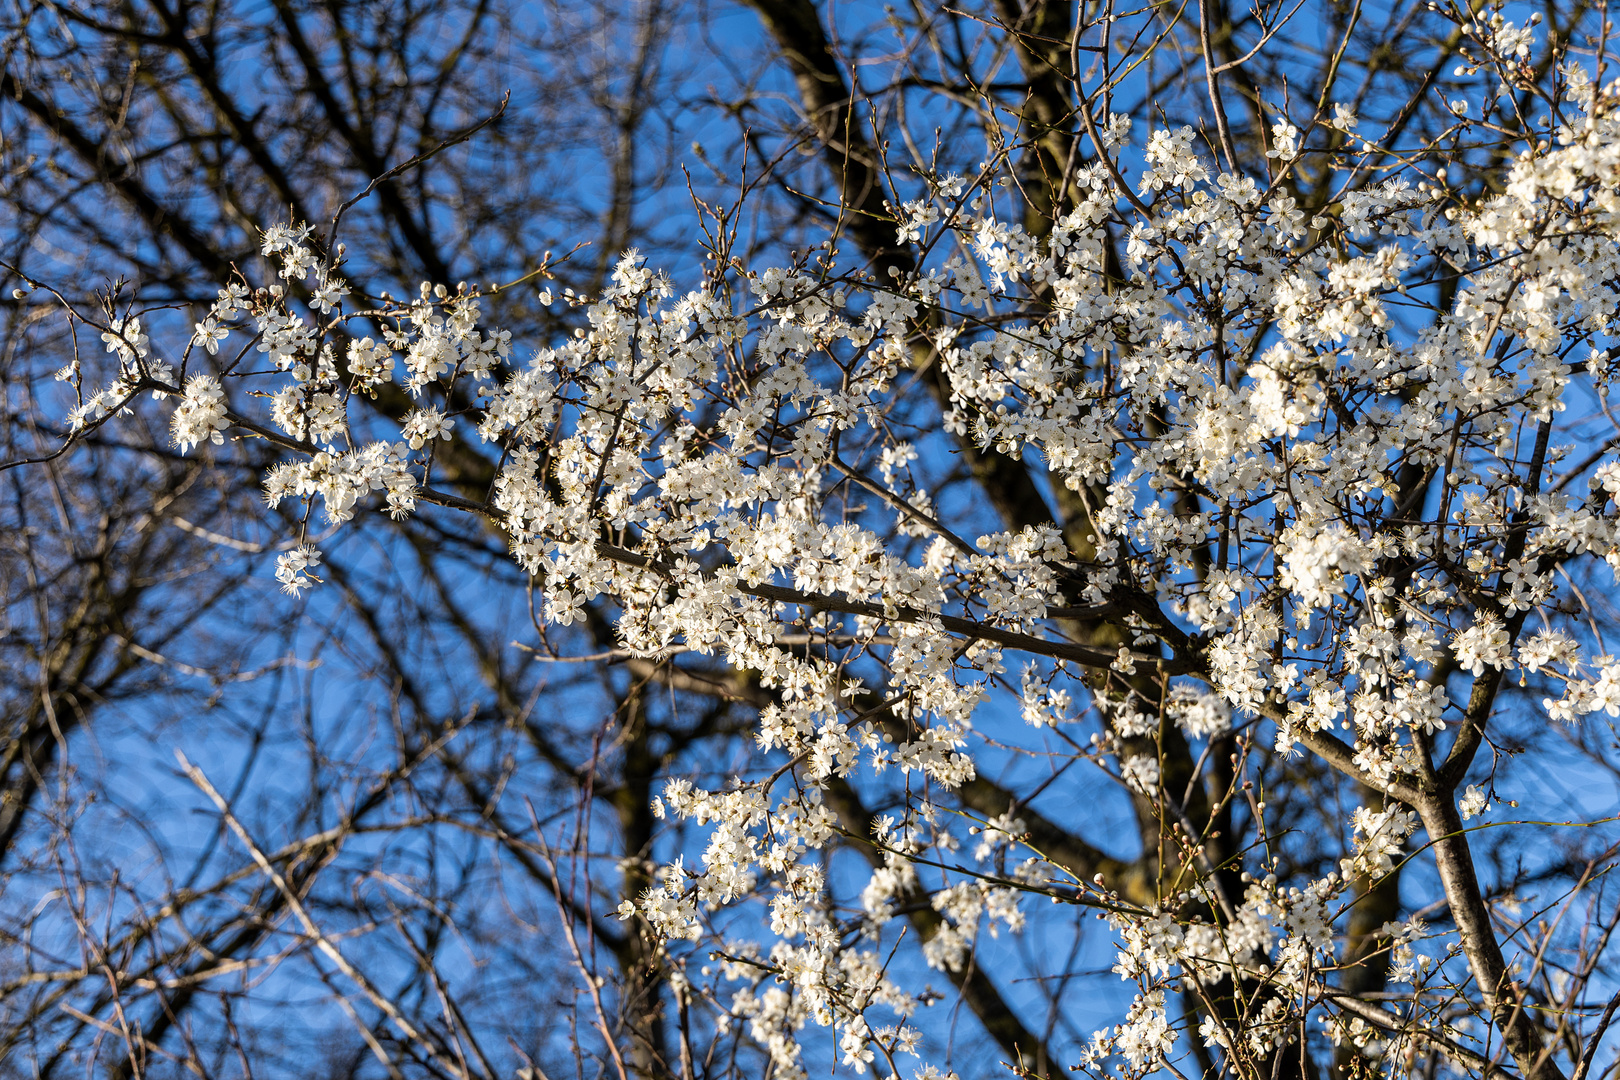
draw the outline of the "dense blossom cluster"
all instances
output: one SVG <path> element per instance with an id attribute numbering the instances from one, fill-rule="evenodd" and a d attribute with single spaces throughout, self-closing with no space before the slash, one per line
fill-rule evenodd
<path id="1" fill-rule="evenodd" d="M 1468 204 L 1415 164 L 1307 216 L 1286 182 L 1309 135 L 1283 119 L 1271 133 L 1270 182 L 1220 171 L 1189 130 L 1148 132 L 1131 189 L 1108 161 L 1078 164 L 1070 201 L 1047 237 L 1034 237 L 997 210 L 995 176 L 930 178 L 928 194 L 896 209 L 896 240 L 948 254 L 889 280 L 798 265 L 748 272 L 688 292 L 626 252 L 601 297 L 574 298 L 575 336 L 518 355 L 508 333 L 482 328 L 479 290 L 424 285 L 416 298 L 352 310 L 349 288 L 303 226 L 276 226 L 263 239 L 283 282 L 222 290 L 180 360 L 160 362 L 135 316 L 113 321 L 104 336 L 119 373 L 72 414 L 79 427 L 130 405 L 138 390 L 174 398 L 173 441 L 186 452 L 244 425 L 292 454 L 264 480 L 268 501 L 317 500 L 336 525 L 378 496 L 394 515 L 431 501 L 487 513 L 543 593 L 545 619 L 566 626 L 605 602 L 627 653 L 660 657 L 676 647 L 721 656 L 775 694 L 756 731 L 761 756 L 782 766 L 722 792 L 671 782 L 656 810 L 708 833 L 698 864 L 676 863 L 620 910 L 668 942 L 709 941 L 731 1024 L 746 1024 L 784 1078 L 801 1074 L 799 1028 L 836 1025 L 844 1062 L 858 1072 L 915 1049 L 914 997 L 889 978 L 879 940 L 897 908 L 924 894 L 941 923 L 923 949 L 929 966 L 959 973 L 980 933 L 1017 932 L 1031 893 L 1103 906 L 1120 945 L 1116 970 L 1142 989 L 1121 1025 L 1097 1033 L 1085 1063 L 1145 1074 L 1167 1059 L 1184 1027 L 1165 1007 L 1166 990 L 1252 977 L 1266 990 L 1240 1030 L 1209 1013 L 1195 1036 L 1232 1054 L 1264 1055 L 1287 1043 L 1312 1008 L 1332 1039 L 1365 1045 L 1386 1035 L 1332 1004 L 1338 906 L 1402 859 L 1419 818 L 1398 804 L 1424 744 L 1458 718 L 1440 666 L 1484 676 L 1520 669 L 1559 681 L 1547 715 L 1566 724 L 1598 711 L 1620 716 L 1620 659 L 1593 655 L 1551 623 L 1520 636 L 1527 613 L 1554 611 L 1559 564 L 1589 554 L 1620 566 L 1620 461 L 1575 455 L 1548 434 L 1575 378 L 1608 384 L 1620 299 L 1620 131 L 1580 68 L 1570 67 L 1557 129 L 1510 163 L 1501 194 Z M 1322 752 L 1388 801 L 1355 809 L 1340 870 L 1302 888 L 1283 886 L 1262 866 L 1235 896 L 1197 869 L 1150 905 L 1131 903 L 1028 846 L 1015 818 L 977 823 L 970 853 L 928 796 L 974 779 L 973 713 L 1018 652 L 1025 719 L 1044 728 L 1103 718 L 1091 753 L 1141 799 L 1166 800 L 1154 741 L 1164 720 L 1196 742 L 1260 718 L 1279 750 Z M 1053 527 L 962 537 L 949 529 L 914 466 L 927 455 L 891 417 L 900 381 L 915 363 L 938 363 L 949 386 L 943 428 L 978 448 L 1038 460 L 1088 507 L 1080 543 Z M 902 773 L 914 798 L 870 838 L 885 853 L 866 886 L 854 945 L 830 910 L 818 853 L 841 828 L 822 792 L 859 769 Z M 472 436 L 501 447 L 499 475 L 486 501 L 433 489 L 434 449 Z M 415 401 L 392 441 L 356 443 L 352 401 L 393 382 Z M 1406 316 L 1412 275 L 1438 266 L 1461 276 L 1452 304 L 1421 325 Z M 1388 927 L 1397 978 L 1419 987 L 1432 972 L 1421 922 Z M 714 939 L 710 912 L 758 901 L 772 941 Z M 1123 636 L 1100 645 L 1066 637 L 1076 605 L 1122 608 Z M 276 374 L 199 373 L 198 348 L 222 361 L 244 334 Z M 304 541 L 280 557 L 276 575 L 290 591 L 313 586 L 321 553 Z M 886 684 L 867 686 L 839 650 L 880 658 Z M 257 420 L 229 386 L 252 378 L 269 404 Z M 1481 48 L 1519 49 L 1518 30 L 1494 23 Z M 974 869 L 924 885 L 917 862 Z M 1355 146 L 1355 116 L 1341 106 L 1330 124 Z M 1129 146 L 1130 122 L 1106 122 L 1110 149 Z M 1412 496 L 1439 487 L 1438 527 Z M 826 642 L 821 652 L 782 646 L 793 632 Z M 1487 795 L 1469 787 L 1462 816 L 1486 812 Z M 1123 237 L 1124 266 L 1106 265 L 1111 235 Z"/>

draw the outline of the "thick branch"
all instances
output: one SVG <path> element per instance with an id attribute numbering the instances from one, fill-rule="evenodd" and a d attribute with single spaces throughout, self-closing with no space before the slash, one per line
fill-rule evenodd
<path id="1" fill-rule="evenodd" d="M 1510 976 L 1482 894 L 1463 825 L 1453 800 L 1447 795 L 1429 795 L 1416 805 L 1429 835 L 1446 897 L 1461 937 L 1461 942 L 1486 1010 L 1523 1075 L 1530 1080 L 1564 1080 L 1564 1074 L 1552 1060 L 1551 1049 L 1544 1049 L 1541 1034 L 1526 1006 L 1519 988 Z"/>

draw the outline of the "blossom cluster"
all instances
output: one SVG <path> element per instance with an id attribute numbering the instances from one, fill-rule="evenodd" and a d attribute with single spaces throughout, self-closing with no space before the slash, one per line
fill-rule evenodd
<path id="1" fill-rule="evenodd" d="M 938 177 L 895 213 L 898 241 L 955 252 L 889 278 L 797 264 L 718 275 L 689 292 L 627 251 L 600 297 L 570 297 L 576 331 L 520 355 L 509 333 L 483 326 L 480 290 L 423 284 L 418 296 L 351 306 L 352 290 L 302 224 L 269 228 L 262 246 L 280 281 L 223 289 L 175 363 L 158 361 L 135 315 L 112 321 L 104 336 L 119 372 L 72 413 L 80 428 L 129 406 L 140 389 L 171 399 L 174 444 L 187 453 L 247 424 L 291 455 L 264 478 L 267 501 L 318 503 L 335 526 L 377 503 L 400 516 L 427 502 L 472 509 L 498 524 L 554 626 L 609 611 L 625 652 L 651 658 L 684 648 L 756 673 L 773 700 L 758 716 L 758 753 L 780 766 L 715 792 L 672 780 L 656 811 L 707 837 L 692 866 L 677 861 L 619 910 L 671 949 L 708 941 L 729 992 L 724 1023 L 746 1025 L 782 1076 L 802 1075 L 800 1027 L 836 1025 L 843 1062 L 857 1071 L 916 1048 L 915 997 L 889 979 L 877 942 L 897 910 L 923 896 L 938 920 L 922 951 L 930 967 L 961 973 L 982 933 L 1018 932 L 1029 894 L 1103 905 L 1120 944 L 1117 972 L 1142 987 L 1123 1024 L 1099 1033 L 1087 1054 L 1142 1075 L 1168 1059 L 1178 1035 L 1164 993 L 1238 977 L 1264 984 L 1241 1028 L 1206 1014 L 1200 1037 L 1230 1054 L 1265 1055 L 1293 1036 L 1303 1001 L 1328 1002 L 1339 906 L 1404 859 L 1418 820 L 1395 796 L 1421 769 L 1425 744 L 1460 718 L 1440 667 L 1484 678 L 1519 670 L 1557 685 L 1548 717 L 1620 716 L 1620 663 L 1553 625 L 1520 636 L 1527 612 L 1556 613 L 1558 567 L 1586 555 L 1620 566 L 1620 461 L 1576 462 L 1549 434 L 1575 379 L 1613 377 L 1606 341 L 1620 331 L 1620 129 L 1580 70 L 1571 68 L 1558 130 L 1514 159 L 1500 193 L 1471 202 L 1398 172 L 1307 214 L 1286 181 L 1308 135 L 1280 120 L 1270 139 L 1271 180 L 1219 171 L 1189 130 L 1150 132 L 1134 188 L 1101 159 L 1074 168 L 1074 197 L 1044 237 L 1008 219 L 985 178 Z M 1036 657 L 1021 681 L 1023 717 L 1041 729 L 1097 720 L 1091 754 L 1140 801 L 1165 806 L 1159 733 L 1207 744 L 1258 718 L 1281 753 L 1343 743 L 1352 775 L 1390 801 L 1354 810 L 1337 872 L 1288 888 L 1263 866 L 1234 896 L 1190 853 L 1191 876 L 1144 905 L 1121 897 L 1030 846 L 1016 817 L 977 823 L 971 858 L 935 801 L 976 778 L 974 715 L 1017 652 Z M 977 452 L 1040 462 L 1085 508 L 1085 521 L 959 536 L 936 503 L 916 436 L 897 418 L 910 368 L 938 364 L 944 431 Z M 879 821 L 854 945 L 831 909 L 818 854 L 844 830 L 823 792 L 860 771 L 903 777 L 913 795 L 900 817 Z M 471 438 L 494 447 L 499 471 L 490 490 L 451 495 L 435 487 L 435 454 Z M 413 402 L 387 441 L 356 442 L 350 410 L 390 385 Z M 1402 312 L 1411 286 L 1438 265 L 1460 276 L 1451 305 L 1420 326 Z M 770 944 L 715 936 L 711 913 L 758 903 Z M 292 592 L 316 585 L 321 552 L 304 542 L 279 558 L 277 576 Z M 1423 979 L 1422 927 L 1390 929 L 1398 977 Z M 1070 637 L 1074 610 L 1111 611 L 1116 636 L 1097 646 Z M 272 371 L 200 370 L 244 337 Z M 1326 1012 L 1333 1039 L 1368 1042 L 1365 1021 Z M 923 857 L 966 872 L 925 883 L 916 868 Z M 1111 118 L 1107 147 L 1127 146 L 1130 122 Z M 1355 116 L 1341 107 L 1330 125 L 1354 143 Z M 883 685 L 842 656 L 878 657 Z M 1513 53 L 1520 38 L 1496 23 L 1490 40 Z M 1482 814 L 1489 800 L 1471 787 L 1462 812 Z M 268 406 L 248 418 L 248 380 Z M 825 649 L 784 646 L 795 632 Z M 1423 519 L 1425 491 L 1442 509 Z"/>

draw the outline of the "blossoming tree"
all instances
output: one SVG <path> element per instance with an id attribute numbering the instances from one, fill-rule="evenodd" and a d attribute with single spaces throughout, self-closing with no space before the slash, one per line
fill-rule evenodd
<path id="1" fill-rule="evenodd" d="M 238 441 L 275 450 L 257 482 L 286 530 L 272 573 L 290 595 L 324 590 L 328 554 L 367 514 L 469 516 L 504 546 L 535 597 L 532 649 L 565 661 L 588 627 L 610 662 L 674 693 L 744 705 L 744 741 L 724 768 L 678 770 L 634 797 L 661 823 L 621 868 L 618 922 L 656 978 L 657 1035 L 640 1050 L 613 1018 L 628 992 L 585 979 L 606 1069 L 707 1076 L 721 1046 L 745 1046 L 773 1076 L 807 1076 L 836 1041 L 836 1069 L 934 1079 L 952 1070 L 936 1000 L 963 1002 L 1001 1051 L 963 1072 L 1257 1077 L 1383 1074 L 1588 1078 L 1619 1002 L 1607 945 L 1620 916 L 1604 883 L 1614 849 L 1597 793 L 1538 810 L 1527 799 L 1563 797 L 1531 765 L 1611 777 L 1620 664 L 1604 647 L 1605 590 L 1620 567 L 1620 431 L 1606 405 L 1620 300 L 1620 121 L 1601 51 L 1573 47 L 1582 14 L 1537 37 L 1537 20 L 1452 10 L 1453 50 L 1478 95 L 1445 103 L 1447 124 L 1411 145 L 1403 109 L 1375 132 L 1349 100 L 1302 100 L 1217 58 L 1201 18 L 1208 126 L 1164 126 L 1108 107 L 1134 56 L 1111 9 L 1077 26 L 1013 28 L 1020 55 L 1066 64 L 1058 105 L 1019 116 L 1029 139 L 986 148 L 976 169 L 890 168 L 829 94 L 815 48 L 787 55 L 848 220 L 816 244 L 758 263 L 738 238 L 747 206 L 694 201 L 692 236 L 706 269 L 681 276 L 625 251 L 598 292 L 552 287 L 550 261 L 530 277 L 568 332 L 523 342 L 485 318 L 506 285 L 430 281 L 403 298 L 359 287 L 348 271 L 341 209 L 327 223 L 265 222 L 258 251 L 181 330 L 129 303 L 88 311 L 40 279 L 21 285 L 100 340 L 61 370 L 65 454 L 139 416 L 161 418 L 177 451 L 203 458 Z M 1071 1017 L 1060 984 L 1044 1003 L 1000 977 L 1006 942 L 1085 925 L 1090 954 L 1130 991 L 1072 1040 L 1038 1016 Z M 320 931 L 270 858 L 251 849 L 305 936 L 393 1029 L 417 1040 L 416 1023 Z M 784 40 L 806 33 L 802 8 L 758 4 L 766 29 Z M 581 971 L 593 965 L 590 910 L 561 918 Z M 471 442 L 495 463 L 481 480 L 440 460 Z M 187 760 L 183 767 L 245 846 L 228 800 Z M 1129 827 L 1098 836 L 1079 807 L 1106 807 Z M 1242 94 L 1256 119 L 1236 131 L 1225 96 Z M 1121 66 L 1087 84 L 1081 53 Z M 1482 866 L 1480 850 L 1519 860 L 1518 871 Z M 560 873 L 538 821 L 538 856 Z"/>

